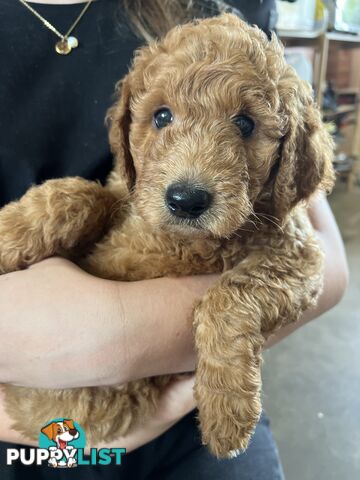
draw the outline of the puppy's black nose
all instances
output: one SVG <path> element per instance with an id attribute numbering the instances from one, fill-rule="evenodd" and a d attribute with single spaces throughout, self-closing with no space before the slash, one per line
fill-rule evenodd
<path id="1" fill-rule="evenodd" d="M 211 195 L 205 190 L 193 186 L 189 184 L 181 184 L 180 183 L 171 185 L 167 190 L 166 195 L 166 203 L 168 208 L 172 214 L 178 217 L 192 219 L 198 217 L 209 208 L 211 201 Z"/>
<path id="2" fill-rule="evenodd" d="M 79 432 L 75 429 L 70 429 L 69 432 L 72 436 L 74 436 Z"/>

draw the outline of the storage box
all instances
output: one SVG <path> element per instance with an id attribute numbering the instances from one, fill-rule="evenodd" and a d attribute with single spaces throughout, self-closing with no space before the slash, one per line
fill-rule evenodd
<path id="1" fill-rule="evenodd" d="M 285 2 L 287 1 L 276 0 L 276 3 L 278 11 L 278 16 L 277 29 L 284 30 L 294 30 L 309 31 L 314 29 L 315 21 L 315 14 L 316 0 L 298 0 L 293 3 Z"/>

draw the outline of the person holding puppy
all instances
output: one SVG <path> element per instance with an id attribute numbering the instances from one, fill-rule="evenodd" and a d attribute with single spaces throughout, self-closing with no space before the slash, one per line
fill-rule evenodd
<path id="1" fill-rule="evenodd" d="M 6 5 L 5 33 L 11 40 L 11 49 L 6 50 L 8 68 L 1 84 L 3 101 L 0 114 L 4 139 L 1 143 L 1 204 L 22 196 L 31 183 L 39 183 L 47 178 L 74 175 L 104 181 L 112 165 L 102 120 L 110 102 L 114 83 L 125 74 L 132 52 L 141 42 L 132 30 L 146 38 L 170 27 L 173 20 L 182 21 L 192 14 L 181 2 L 170 2 L 169 10 L 159 2 L 124 2 L 133 29 L 129 28 L 118 2 L 112 1 L 81 5 L 77 2 L 49 5 L 44 3 L 19 1 L 17 5 Z M 68 388 L 86 385 L 109 385 L 158 374 L 191 371 L 195 363 L 189 319 L 194 301 L 202 295 L 213 281 L 213 277 L 162 279 L 127 284 L 101 280 L 88 275 L 69 262 L 61 259 L 50 259 L 26 270 L 1 277 L 0 300 L 2 307 L 2 328 L 8 328 L 2 351 L 0 377 L 4 383 L 51 388 Z M 121 470 L 109 470 L 91 474 L 109 478 L 181 478 L 187 473 L 198 473 L 207 478 L 282 478 L 281 470 L 265 416 L 260 423 L 249 450 L 237 459 L 218 462 L 199 444 L 194 416 L 192 395 L 192 378 L 187 378 L 172 385 L 164 395 L 157 414 L 146 426 L 113 443 L 133 451 Z M 339 258 L 337 264 L 327 262 L 324 292 L 315 311 L 306 313 L 299 326 L 332 306 L 340 297 L 346 283 L 346 266 L 341 241 L 326 202 L 319 198 L 310 212 L 327 256 Z M 12 442 L 25 442 L 11 430 L 6 413 L 2 409 L 0 438 Z M 57 348 L 45 348 L 50 339 L 55 339 L 60 330 L 71 332 L 72 341 L 52 342 Z M 12 17 L 23 25 L 23 35 L 17 39 L 11 26 Z M 25 342 L 27 347 L 14 358 L 13 345 Z M 54 31 L 67 32 L 69 17 L 74 21 L 67 36 L 61 39 Z M 4 472 L 4 478 L 16 478 L 16 467 L 12 472 L 9 467 Z M 38 30 L 41 18 L 54 28 Z M 281 330 L 274 341 L 291 332 L 293 327 Z M 76 472 L 76 479 L 91 473 L 84 470 Z M 69 371 L 69 364 L 76 362 L 76 370 Z M 99 318 L 104 319 L 99 333 Z M 44 472 L 35 472 L 39 479 Z"/>

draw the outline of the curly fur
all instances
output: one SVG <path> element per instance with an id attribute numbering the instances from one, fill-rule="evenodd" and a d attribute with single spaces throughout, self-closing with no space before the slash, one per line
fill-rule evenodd
<path id="1" fill-rule="evenodd" d="M 322 255 L 306 214 L 306 202 L 317 190 L 331 190 L 334 176 L 331 164 L 333 145 L 323 126 L 310 89 L 284 61 L 282 47 L 274 36 L 270 42 L 259 29 L 248 26 L 234 15 L 226 14 L 215 18 L 194 22 L 171 30 L 164 39 L 138 50 L 130 73 L 118 84 L 118 99 L 108 114 L 111 146 L 116 164 L 106 187 L 78 178 L 55 179 L 33 188 L 21 199 L 0 210 L 0 274 L 23 268 L 50 255 L 59 254 L 75 259 L 84 269 L 100 277 L 130 281 L 165 276 L 218 272 L 223 274 L 194 309 L 194 331 L 198 356 L 195 391 L 203 440 L 217 457 L 231 456 L 235 451 L 245 449 L 261 413 L 261 351 L 264 340 L 278 328 L 296 320 L 304 310 L 315 304 L 322 286 Z M 141 380 L 117 387 L 48 391 L 6 386 L 7 411 L 14 420 L 14 428 L 30 438 L 36 438 L 40 427 L 51 419 L 60 416 L 76 419 L 86 430 L 90 443 L 117 438 L 152 412 L 162 389 L 170 376 Z M 194 221 L 176 219 L 165 207 L 164 197 L 167 186 L 179 180 L 189 180 L 211 191 L 214 199 L 210 209 Z M 253 117 L 256 127 L 252 137 L 244 139 L 230 119 L 241 112 Z M 153 112 L 163 105 L 171 107 L 175 117 L 174 123 L 160 131 L 152 125 Z"/>

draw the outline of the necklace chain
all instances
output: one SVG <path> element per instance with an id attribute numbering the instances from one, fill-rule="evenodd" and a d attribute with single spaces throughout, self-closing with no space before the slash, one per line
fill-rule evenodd
<path id="1" fill-rule="evenodd" d="M 89 0 L 81 11 L 79 15 L 64 35 L 56 29 L 54 25 L 53 25 L 41 15 L 33 7 L 29 5 L 27 1 L 23 0 L 19 0 L 26 8 L 42 22 L 44 26 L 54 33 L 55 35 L 59 37 L 61 42 L 65 42 L 76 27 L 94 0 Z M 59 52 L 57 49 L 58 53 L 63 53 Z M 71 47 L 70 49 L 69 51 L 71 51 Z M 68 53 L 70 52 L 65 52 Z"/>

